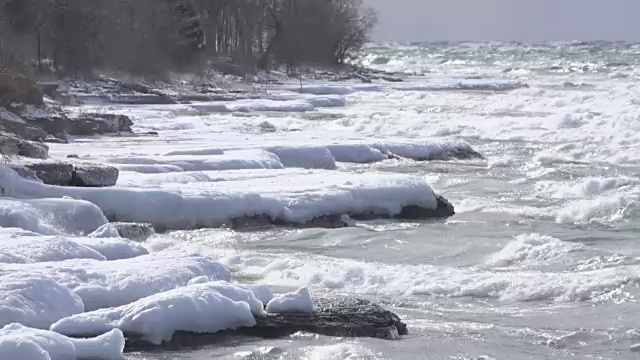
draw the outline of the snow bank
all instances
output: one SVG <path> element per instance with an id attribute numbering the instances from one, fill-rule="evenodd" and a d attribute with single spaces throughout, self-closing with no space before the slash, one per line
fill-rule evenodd
<path id="1" fill-rule="evenodd" d="M 123 352 L 125 344 L 124 336 L 121 331 L 116 329 L 97 337 L 88 339 L 72 339 L 51 331 L 32 329 L 16 323 L 8 325 L 0 330 L 0 359 L 13 360 L 68 360 L 83 359 L 106 360 L 124 360 Z"/>
<path id="2" fill-rule="evenodd" d="M 84 306 L 82 300 L 70 290 L 59 283 L 47 277 L 25 273 L 2 273 L 0 277 L 0 327 L 16 322 L 35 328 L 48 329 L 50 325 L 58 320 L 84 311 Z"/>
<path id="3" fill-rule="evenodd" d="M 54 236 L 44 236 L 34 233 L 25 232 L 15 228 L 0 228 L 0 263 L 26 263 L 60 261 L 75 259 L 114 260 L 131 258 L 147 254 L 147 250 L 139 244 L 120 238 L 104 238 L 100 239 L 94 238 Z"/>
<path id="4" fill-rule="evenodd" d="M 148 173 L 153 172 L 185 171 L 224 170 L 247 169 L 278 169 L 284 167 L 278 158 L 271 153 L 259 150 L 253 150 L 249 151 L 234 151 L 222 154 L 204 155 L 167 155 L 156 157 L 117 157 L 107 158 L 106 161 L 112 164 L 122 171 L 136 171 Z"/>
<path id="5" fill-rule="evenodd" d="M 90 202 L 70 199 L 31 199 L 19 200 L 4 197 L 0 199 L 0 227 L 20 228 L 46 235 L 61 234 L 81 234 L 90 233 L 106 223 L 107 219 L 99 208 Z M 15 185 L 16 179 L 0 182 L 5 189 L 5 195 L 13 193 L 12 189 Z"/>
<path id="6" fill-rule="evenodd" d="M 131 259 L 111 261 L 82 260 L 69 260 L 61 262 L 26 264 L 6 264 L 1 267 L 5 273 L 26 274 L 50 278 L 72 290 L 81 298 L 87 311 L 124 305 L 154 294 L 187 285 L 190 279 L 200 276 L 206 276 L 212 280 L 220 280 L 229 281 L 231 277 L 229 270 L 221 264 L 212 261 L 202 256 L 170 251 L 163 251 Z"/>
<path id="7" fill-rule="evenodd" d="M 61 320 L 51 326 L 53 331 L 72 336 L 101 333 L 116 328 L 121 330 L 128 335 L 136 335 L 158 346 L 164 341 L 170 341 L 176 331 L 200 333 L 213 333 L 223 330 L 256 325 L 254 314 L 263 315 L 262 304 L 251 291 L 224 282 L 210 282 L 212 283 L 195 284 L 156 294 L 124 306 L 75 315 Z"/>
<path id="8" fill-rule="evenodd" d="M 286 90 L 299 93 L 319 95 L 346 95 L 358 92 L 375 92 L 382 91 L 382 86 L 373 84 L 355 84 L 347 86 L 337 85 L 314 85 L 292 86 L 285 88 Z"/>
<path id="9" fill-rule="evenodd" d="M 312 313 L 314 309 L 309 289 L 307 287 L 303 287 L 294 292 L 275 297 L 267 304 L 266 311 L 269 313 Z"/>
<path id="10" fill-rule="evenodd" d="M 416 84 L 399 86 L 394 88 L 395 90 L 406 91 L 443 91 L 450 90 L 452 91 L 457 90 L 464 91 L 462 90 L 487 91 L 502 91 L 513 90 L 528 86 L 519 81 L 486 80 L 475 80 L 469 79 L 456 82 L 446 82 L 434 83 Z"/>

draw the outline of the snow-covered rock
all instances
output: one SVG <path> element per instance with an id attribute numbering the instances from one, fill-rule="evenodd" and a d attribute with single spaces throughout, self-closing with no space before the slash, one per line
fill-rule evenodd
<path id="1" fill-rule="evenodd" d="M 95 205 L 87 201 L 68 199 L 29 199 L 19 200 L 6 197 L 1 197 L 0 202 L 0 227 L 19 228 L 47 235 L 64 234 L 83 234 L 90 233 L 108 222 L 102 211 Z M 11 183 L 0 181 L 0 186 L 6 186 L 5 191 L 10 192 Z M 27 181 L 20 179 L 15 179 L 12 181 Z M 34 182 L 30 182 L 37 185 L 43 185 Z"/>
<path id="2" fill-rule="evenodd" d="M 61 319 L 84 311 L 84 306 L 80 297 L 64 286 L 52 279 L 40 275 L 25 273 L 4 273 L 0 273 L 0 327 L 13 323 L 18 323 L 35 328 L 48 329 L 51 324 Z M 0 359 L 9 359 L 1 356 Z"/>
<path id="3" fill-rule="evenodd" d="M 0 359 L 13 360 L 80 360 L 84 359 L 103 360 L 124 360 L 123 352 L 125 344 L 125 340 L 122 332 L 116 329 L 94 338 L 82 339 L 72 339 L 51 331 L 28 328 L 15 322 L 0 329 Z"/>
<path id="4" fill-rule="evenodd" d="M 124 305 L 154 294 L 184 286 L 194 277 L 205 276 L 212 280 L 230 281 L 231 277 L 229 270 L 221 264 L 202 256 L 172 251 L 162 251 L 129 259 L 110 261 L 102 261 L 83 259 L 68 260 L 59 262 L 38 263 L 30 264 L 3 264 L 2 269 L 3 273 L 37 275 L 52 279 L 72 290 L 81 298 L 87 311 Z"/>
<path id="5" fill-rule="evenodd" d="M 51 326 L 51 330 L 70 336 L 89 335 L 105 332 L 116 328 L 122 330 L 125 334 L 139 336 L 144 340 L 158 345 L 165 341 L 170 341 L 176 331 L 199 333 L 213 333 L 223 330 L 256 325 L 254 316 L 263 314 L 262 304 L 251 291 L 224 282 L 208 282 L 210 283 L 195 284 L 156 294 L 139 300 L 133 303 L 115 308 L 103 309 L 76 315 L 61 320 Z"/>
<path id="6" fill-rule="evenodd" d="M 288 293 L 275 297 L 267 303 L 266 311 L 269 313 L 310 313 L 314 311 L 314 307 L 309 289 L 306 287 L 301 287 L 296 292 Z"/>

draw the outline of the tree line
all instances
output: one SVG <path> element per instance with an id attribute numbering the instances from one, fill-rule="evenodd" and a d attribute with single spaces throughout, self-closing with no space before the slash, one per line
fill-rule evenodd
<path id="1" fill-rule="evenodd" d="M 161 74 L 170 71 L 191 71 L 204 68 L 207 61 L 215 58 L 268 70 L 282 65 L 292 68 L 302 65 L 326 65 L 343 63 L 364 44 L 376 21 L 376 13 L 360 0 L 0 0 L 0 63 L 32 66 L 40 74 L 49 72 L 61 76 L 92 74 L 95 69 L 120 71 L 137 75 Z"/>

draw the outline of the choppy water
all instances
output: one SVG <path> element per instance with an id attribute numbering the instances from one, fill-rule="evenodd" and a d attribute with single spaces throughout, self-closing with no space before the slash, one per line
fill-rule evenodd
<path id="1" fill-rule="evenodd" d="M 640 211 L 638 207 L 640 156 L 640 45 L 619 43 L 557 43 L 535 44 L 499 43 L 440 43 L 403 45 L 376 44 L 363 53 L 363 63 L 378 69 L 407 72 L 414 84 L 471 79 L 488 82 L 519 81 L 529 86 L 508 91 L 447 90 L 441 91 L 400 91 L 389 87 L 382 93 L 357 93 L 350 96 L 347 108 L 329 110 L 324 118 L 286 120 L 305 130 L 353 132 L 370 136 L 415 138 L 460 137 L 486 156 L 487 161 L 414 163 L 397 161 L 366 165 L 343 165 L 343 170 L 417 173 L 430 180 L 436 190 L 452 201 L 459 214 L 445 222 L 367 222 L 351 228 L 332 230 L 273 230 L 240 234 L 224 230 L 203 230 L 173 234 L 196 249 L 215 249 L 234 270 L 236 278 L 267 283 L 285 289 L 308 283 L 316 294 L 354 294 L 385 303 L 406 318 L 411 335 L 398 342 L 304 336 L 276 341 L 243 342 L 182 353 L 132 354 L 133 359 L 194 359 L 225 358 L 250 359 L 586 359 L 626 359 L 638 357 L 631 347 L 640 341 L 639 311 L 640 253 L 638 242 Z"/>

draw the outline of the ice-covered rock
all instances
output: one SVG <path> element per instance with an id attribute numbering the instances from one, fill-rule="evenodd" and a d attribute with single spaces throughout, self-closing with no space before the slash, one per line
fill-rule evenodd
<path id="1" fill-rule="evenodd" d="M 0 200 L 0 227 L 19 228 L 46 235 L 65 234 L 88 234 L 107 223 L 107 219 L 99 208 L 90 202 L 79 200 L 57 198 L 47 199 L 28 199 L 20 200 L 2 196 Z M 0 182 L 0 184 L 9 185 L 5 183 Z M 5 191 L 9 191 L 8 187 Z"/>
<path id="2" fill-rule="evenodd" d="M 113 329 L 119 329 L 129 336 L 136 336 L 157 345 L 170 341 L 176 331 L 196 333 L 215 333 L 221 330 L 232 329 L 256 325 L 255 316 L 263 316 L 262 304 L 251 291 L 228 283 L 218 282 L 209 283 L 195 284 L 156 294 L 117 308 L 103 309 L 76 315 L 60 320 L 51 326 L 51 330 L 70 336 L 77 336 L 98 334 Z"/>
<path id="3" fill-rule="evenodd" d="M 314 309 L 310 292 L 307 287 L 302 287 L 295 292 L 288 293 L 275 297 L 269 301 L 266 307 L 266 311 L 269 313 L 279 313 L 283 314 L 288 313 L 312 313 Z"/>
<path id="4" fill-rule="evenodd" d="M 80 339 L 72 339 L 54 332 L 29 328 L 17 323 L 12 323 L 0 329 L 0 359 L 13 360 L 79 360 L 83 359 L 104 360 L 124 360 L 123 352 L 125 344 L 125 340 L 122 332 L 116 329 L 94 338 Z"/>
<path id="5" fill-rule="evenodd" d="M 317 169 L 326 169 L 330 170 L 336 168 L 336 162 L 330 151 L 325 147 L 275 147 L 264 149 L 278 156 L 278 157 L 284 166 L 289 168 L 293 167 Z"/>
<path id="6" fill-rule="evenodd" d="M 41 275 L 25 273 L 1 273 L 0 278 L 0 327 L 15 322 L 35 328 L 48 329 L 51 324 L 61 319 L 84 311 L 84 306 L 81 298 L 66 287 L 52 279 Z"/>

